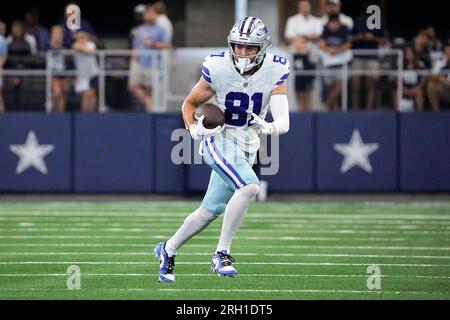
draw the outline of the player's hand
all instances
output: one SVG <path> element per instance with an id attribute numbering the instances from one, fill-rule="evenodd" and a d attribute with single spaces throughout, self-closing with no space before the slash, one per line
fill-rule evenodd
<path id="1" fill-rule="evenodd" d="M 250 123 L 251 125 L 256 124 L 260 129 L 260 133 L 268 135 L 272 135 L 276 130 L 275 126 L 271 123 L 269 123 L 261 118 L 257 115 L 254 113 L 252 113 L 253 118 L 254 118 Z"/>
<path id="2" fill-rule="evenodd" d="M 208 129 L 204 127 L 203 122 L 203 121 L 205 117 L 203 114 L 198 120 L 196 124 L 194 124 L 189 127 L 189 131 L 191 135 L 194 140 L 203 140 L 203 139 L 217 134 L 221 132 L 224 128 L 224 126 L 217 126 L 216 128 L 212 129 Z"/>

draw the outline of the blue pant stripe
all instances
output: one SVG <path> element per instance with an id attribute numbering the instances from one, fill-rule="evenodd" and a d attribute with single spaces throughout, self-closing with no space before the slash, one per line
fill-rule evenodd
<path id="1" fill-rule="evenodd" d="M 210 144 L 208 144 L 208 140 L 205 140 L 206 145 L 208 153 L 215 165 L 230 181 L 231 179 L 231 181 L 235 187 L 236 188 L 238 189 L 239 187 L 238 185 L 232 177 L 222 168 L 220 164 L 216 162 L 212 153 L 209 148 Z"/>
<path id="2" fill-rule="evenodd" d="M 231 165 L 225 160 L 216 146 L 214 142 L 214 138 L 212 135 L 211 140 L 211 144 L 216 152 L 220 159 L 233 173 L 238 179 L 239 181 L 242 185 L 246 185 L 245 181 L 244 181 Z"/>

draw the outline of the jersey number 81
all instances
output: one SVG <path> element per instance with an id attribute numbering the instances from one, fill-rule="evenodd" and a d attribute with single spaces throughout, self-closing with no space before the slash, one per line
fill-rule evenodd
<path id="1" fill-rule="evenodd" d="M 254 93 L 250 98 L 248 94 L 240 92 L 229 92 L 225 98 L 225 123 L 229 125 L 238 127 L 243 126 L 247 124 L 247 115 L 253 112 L 258 115 L 261 111 L 263 97 L 263 93 Z M 252 112 L 247 112 L 250 106 L 250 99 L 253 105 Z M 253 116 L 248 120 L 248 124 L 252 120 Z"/>

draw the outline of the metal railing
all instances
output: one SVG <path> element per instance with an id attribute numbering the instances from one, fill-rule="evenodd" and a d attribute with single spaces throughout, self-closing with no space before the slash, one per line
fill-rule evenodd
<path id="1" fill-rule="evenodd" d="M 345 112 L 348 111 L 348 95 L 349 91 L 348 84 L 348 80 L 353 76 L 394 76 L 397 80 L 397 100 L 399 104 L 403 96 L 403 73 L 404 69 L 403 62 L 403 51 L 398 49 L 377 49 L 373 50 L 369 49 L 355 49 L 350 51 L 352 54 L 352 58 L 350 62 L 355 59 L 356 55 L 358 59 L 362 56 L 371 57 L 381 60 L 387 57 L 391 56 L 395 57 L 396 69 L 384 69 L 380 68 L 376 70 L 355 70 L 349 67 L 349 63 L 342 63 L 340 70 L 332 70 L 324 68 L 324 67 L 320 58 L 317 67 L 313 70 L 300 70 L 294 73 L 297 76 L 311 76 L 320 77 L 333 75 L 341 77 L 342 88 L 341 99 L 341 111 Z"/>
<path id="2" fill-rule="evenodd" d="M 105 96 L 106 78 L 111 76 L 120 77 L 129 77 L 130 73 L 130 65 L 131 59 L 143 56 L 147 56 L 157 62 L 152 69 L 152 95 L 156 112 L 165 110 L 167 103 L 168 79 L 169 74 L 168 69 L 168 52 L 165 50 L 97 50 L 95 54 L 98 66 L 96 74 L 98 77 L 98 112 L 104 112 L 108 111 L 108 107 Z M 53 70 L 54 60 L 54 51 L 48 50 L 45 56 L 46 69 L 24 69 L 20 70 L 8 69 L 2 69 L 2 75 L 8 77 L 45 77 L 45 108 L 47 112 L 51 112 L 53 107 L 52 104 L 52 80 L 53 76 L 74 77 L 82 76 L 75 66 L 72 68 L 65 67 L 65 70 Z M 114 57 L 120 57 L 127 60 L 126 68 L 114 68 L 107 65 L 107 60 Z M 73 57 L 77 52 L 73 50 L 58 50 L 57 53 L 67 57 Z"/>
<path id="3" fill-rule="evenodd" d="M 171 50 L 98 50 L 96 54 L 98 66 L 98 112 L 105 112 L 109 110 L 105 90 L 108 77 L 122 77 L 127 80 L 130 75 L 130 59 L 139 56 L 149 56 L 157 62 L 152 77 L 153 106 L 155 112 L 163 112 L 167 110 L 167 102 L 184 96 L 177 92 L 173 92 L 169 84 L 171 72 L 171 68 L 169 58 Z M 301 76 L 313 76 L 317 77 L 334 75 L 340 76 L 342 83 L 341 100 L 340 100 L 342 112 L 348 111 L 349 101 L 349 94 L 348 81 L 353 76 L 369 76 L 374 75 L 395 78 L 397 90 L 396 94 L 397 106 L 400 106 L 403 96 L 403 76 L 405 71 L 403 64 L 403 51 L 396 49 L 380 49 L 376 50 L 352 50 L 353 56 L 371 56 L 381 60 L 389 57 L 395 66 L 387 69 L 381 68 L 374 70 L 357 70 L 350 68 L 348 64 L 343 64 L 340 70 L 329 70 L 318 64 L 316 69 L 310 70 L 300 70 L 291 74 Z M 52 102 L 52 76 L 78 77 L 80 73 L 74 68 L 55 72 L 52 67 L 53 61 L 52 51 L 47 51 L 46 56 L 45 69 L 16 70 L 10 69 L 2 70 L 2 76 L 23 77 L 45 77 L 45 110 L 50 113 L 53 109 Z M 120 58 L 127 63 L 117 68 L 109 59 Z M 430 70 L 415 70 L 416 73 L 422 76 L 431 76 L 435 74 Z M 61 50 L 57 52 L 65 56 L 71 56 L 75 55 L 75 50 Z"/>

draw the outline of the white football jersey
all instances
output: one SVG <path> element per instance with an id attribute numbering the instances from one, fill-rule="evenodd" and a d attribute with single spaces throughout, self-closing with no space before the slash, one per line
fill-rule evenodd
<path id="1" fill-rule="evenodd" d="M 255 153 L 259 148 L 260 144 L 258 132 L 254 125 L 249 124 L 252 119 L 252 112 L 258 115 L 263 119 L 267 116 L 271 91 L 288 79 L 290 68 L 289 61 L 283 57 L 267 53 L 260 67 L 254 74 L 247 78 L 240 74 L 234 65 L 230 52 L 221 52 L 223 53 L 211 55 L 205 58 L 202 67 L 202 76 L 210 85 L 215 92 L 215 103 L 225 112 L 225 128 L 222 135 L 235 140 L 239 147 L 248 152 Z"/>

